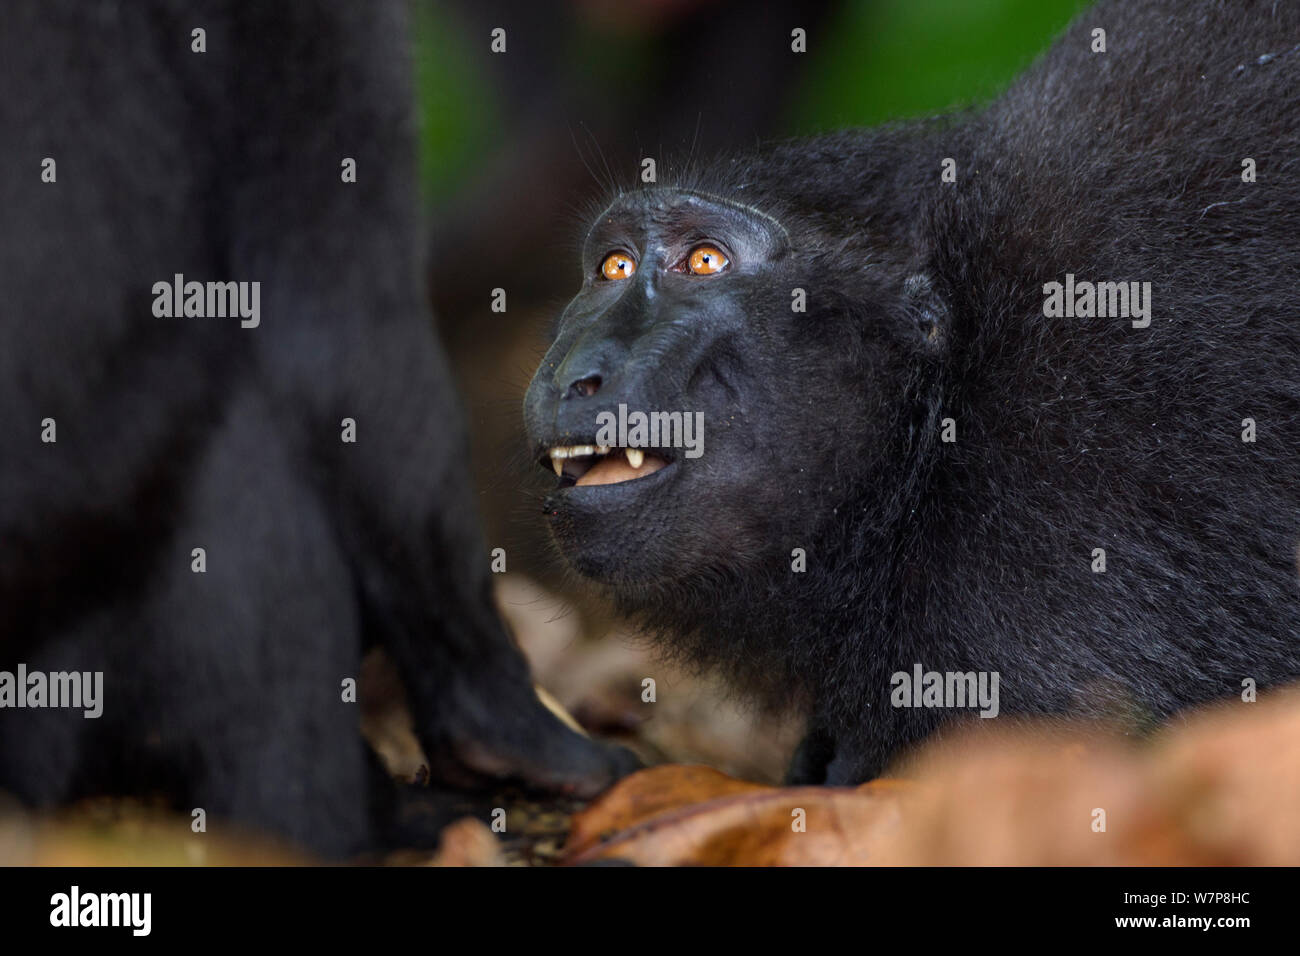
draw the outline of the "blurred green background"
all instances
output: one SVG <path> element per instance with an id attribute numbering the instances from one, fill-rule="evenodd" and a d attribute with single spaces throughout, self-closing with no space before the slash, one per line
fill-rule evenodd
<path id="1" fill-rule="evenodd" d="M 1048 45 L 1086 3 L 1076 0 L 860 0 L 846 5 L 826 37 L 827 53 L 813 68 L 806 89 L 806 111 L 792 111 L 788 118 L 792 129 L 801 132 L 819 128 L 876 123 L 888 119 L 926 115 L 958 105 L 985 100 L 997 94 Z"/>
<path id="2" fill-rule="evenodd" d="M 809 30 L 808 69 L 777 113 L 778 132 L 798 134 L 929 114 L 993 97 L 1036 57 L 1078 12 L 1090 4 L 1085 0 L 851 0 L 831 7 L 818 30 Z M 415 18 L 418 92 L 423 116 L 421 165 L 426 195 L 435 203 L 454 193 L 465 175 L 508 138 L 501 99 L 505 92 L 493 83 L 491 64 L 473 54 L 487 43 L 484 34 L 472 35 L 471 5 L 423 3 Z M 657 32 L 643 21 L 626 30 L 615 29 L 606 18 L 593 17 L 587 22 L 577 21 L 561 53 L 574 72 L 588 77 L 594 86 L 611 86 L 656 74 Z M 599 6 L 536 0 L 535 6 L 590 10 Z"/>

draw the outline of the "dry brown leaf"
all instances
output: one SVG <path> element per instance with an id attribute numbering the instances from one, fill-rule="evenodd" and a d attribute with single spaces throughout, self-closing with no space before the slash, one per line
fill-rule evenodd
<path id="1" fill-rule="evenodd" d="M 564 859 L 570 865 L 619 859 L 643 865 L 860 865 L 871 862 L 877 845 L 900 821 L 900 794 L 909 788 L 894 782 L 873 783 L 857 789 L 817 787 L 779 788 L 739 781 L 706 767 L 666 766 L 643 771 L 624 780 L 576 818 Z"/>
<path id="2" fill-rule="evenodd" d="M 930 747 L 910 768 L 926 785 L 907 806 L 907 826 L 895 831 L 880 849 L 879 862 L 891 864 L 963 865 L 1300 865 L 1300 829 L 1295 810 L 1300 804 L 1300 696 L 1283 691 L 1255 704 L 1232 703 L 1205 710 L 1166 730 L 1145 746 L 1078 732 L 1049 739 L 1041 729 L 977 737 L 957 735 L 945 745 Z M 1097 810 L 1105 810 L 1105 830 L 1093 827 Z"/>
<path id="3" fill-rule="evenodd" d="M 1147 783 L 1144 760 L 1118 741 L 1077 736 L 1046 739 L 1028 732 L 954 736 L 943 745 L 928 749 L 910 769 L 924 783 L 906 801 L 906 825 L 887 835 L 879 846 L 875 862 L 887 865 L 1145 865 L 1205 863 L 1198 849 L 1184 838 Z M 1094 829 L 1098 809 L 1104 812 L 1105 831 Z"/>
<path id="4" fill-rule="evenodd" d="M 775 788 L 739 781 L 703 767 L 663 766 L 626 778 L 576 819 L 566 851 L 565 863 L 618 859 L 642 865 L 1300 865 L 1300 696 L 1284 692 L 1257 704 L 1231 704 L 1200 713 L 1143 745 L 1097 732 L 1043 725 L 951 734 L 925 750 L 904 768 L 915 783 L 884 779 L 859 788 Z M 791 814 L 798 807 L 806 812 L 807 832 L 794 831 Z"/>

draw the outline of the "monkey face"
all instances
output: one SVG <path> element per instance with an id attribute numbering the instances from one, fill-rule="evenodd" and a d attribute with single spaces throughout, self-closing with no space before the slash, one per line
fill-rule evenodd
<path id="1" fill-rule="evenodd" d="M 614 586 L 653 586 L 788 556 L 792 547 L 809 546 L 810 525 L 835 518 L 835 509 L 812 504 L 849 498 L 856 475 L 880 455 L 883 423 L 871 415 L 902 370 L 885 368 L 889 350 L 877 343 L 881 330 L 845 305 L 833 262 L 815 238 L 796 239 L 779 220 L 747 205 L 685 190 L 658 188 L 622 195 L 595 221 L 583 245 L 584 286 L 560 316 L 556 337 L 529 386 L 523 411 L 537 461 L 557 478 L 543 508 L 561 551 L 579 573 Z M 862 272 L 852 263 L 838 270 L 855 278 Z M 862 419 L 843 418 L 844 409 L 861 409 Z M 863 361 L 864 351 L 876 352 L 883 361 Z"/>

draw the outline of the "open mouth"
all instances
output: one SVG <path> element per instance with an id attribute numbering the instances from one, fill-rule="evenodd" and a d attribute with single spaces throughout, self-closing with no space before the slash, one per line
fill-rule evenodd
<path id="1" fill-rule="evenodd" d="M 560 487 L 620 484 L 648 477 L 672 463 L 662 450 L 598 445 L 571 445 L 567 446 L 554 446 L 547 449 L 540 463 L 553 469 L 560 481 Z"/>

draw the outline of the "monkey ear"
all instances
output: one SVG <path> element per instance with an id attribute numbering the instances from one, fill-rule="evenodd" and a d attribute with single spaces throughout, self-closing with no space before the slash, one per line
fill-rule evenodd
<path id="1" fill-rule="evenodd" d="M 934 282 L 928 273 L 919 272 L 908 276 L 903 282 L 903 295 L 906 313 L 914 324 L 915 331 L 921 340 L 922 346 L 928 350 L 941 350 L 948 340 L 950 314 L 947 304 L 937 290 Z"/>

